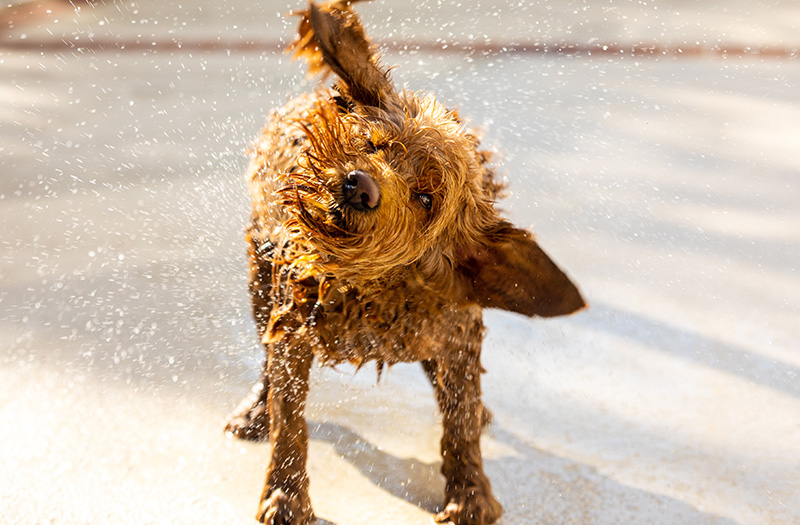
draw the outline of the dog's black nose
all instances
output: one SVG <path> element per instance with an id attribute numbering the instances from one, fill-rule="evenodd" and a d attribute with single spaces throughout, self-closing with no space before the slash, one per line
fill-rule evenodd
<path id="1" fill-rule="evenodd" d="M 365 172 L 360 170 L 354 170 L 347 174 L 343 187 L 344 202 L 354 209 L 362 211 L 374 209 L 377 207 L 380 201 L 380 189 L 376 182 Z"/>

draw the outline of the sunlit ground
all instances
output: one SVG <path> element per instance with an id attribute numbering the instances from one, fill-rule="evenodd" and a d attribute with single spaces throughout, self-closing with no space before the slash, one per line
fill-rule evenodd
<path id="1" fill-rule="evenodd" d="M 434 92 L 485 131 L 487 143 L 499 151 L 512 193 L 502 206 L 518 225 L 531 226 L 542 244 L 579 283 L 592 308 L 572 318 L 540 321 L 487 310 L 484 392 L 496 419 L 484 439 L 487 470 L 506 512 L 503 523 L 800 523 L 800 158 L 800 9 L 786 3 L 753 7 L 740 0 L 717 7 L 688 2 L 509 3 L 489 0 L 462 4 L 375 2 L 358 6 L 398 84 Z M 242 231 L 249 213 L 244 177 L 247 147 L 273 106 L 313 86 L 277 47 L 291 37 L 294 25 L 279 16 L 295 6 L 277 2 L 104 2 L 65 4 L 55 0 L 1 11 L 0 41 L 0 523 L 248 523 L 256 512 L 269 446 L 229 440 L 221 432 L 223 421 L 257 377 L 260 354 L 249 312 Z M 315 513 L 332 524 L 425 523 L 442 502 L 438 449 L 440 430 L 430 389 L 417 366 L 399 366 L 377 382 L 373 370 L 315 369 L 309 413 L 312 431 L 310 472 Z M 589 48 L 659 44 L 659 55 L 591 53 Z M 534 45 L 572 45 L 584 51 L 541 54 Z"/>

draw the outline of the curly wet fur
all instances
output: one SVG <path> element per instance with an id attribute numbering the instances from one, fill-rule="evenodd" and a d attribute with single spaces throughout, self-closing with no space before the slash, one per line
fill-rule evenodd
<path id="1" fill-rule="evenodd" d="M 347 0 L 303 9 L 297 39 L 289 48 L 308 61 L 313 72 L 333 71 L 339 79 L 334 88 L 306 94 L 275 110 L 254 149 L 248 179 L 253 205 L 252 220 L 247 232 L 253 312 L 266 356 L 261 382 L 227 425 L 238 438 L 269 439 L 273 449 L 257 518 L 268 523 L 305 523 L 313 519 L 305 469 L 308 433 L 303 414 L 312 360 L 325 364 L 378 362 L 379 368 L 399 362 L 420 361 L 430 379 L 443 417 L 442 472 L 445 478 L 445 502 L 437 523 L 479 524 L 496 522 L 502 512 L 481 465 L 480 430 L 490 417 L 480 401 L 482 307 L 496 307 L 528 315 L 551 316 L 568 314 L 585 306 L 577 289 L 541 249 L 529 232 L 512 227 L 493 207 L 503 187 L 477 134 L 432 95 L 396 90 Z M 372 194 L 369 206 L 351 204 L 356 180 L 365 181 Z"/>

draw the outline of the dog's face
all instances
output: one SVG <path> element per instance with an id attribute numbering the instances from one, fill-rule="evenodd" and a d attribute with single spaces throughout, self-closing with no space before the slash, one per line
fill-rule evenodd
<path id="1" fill-rule="evenodd" d="M 310 246 L 306 262 L 363 290 L 379 289 L 398 279 L 413 279 L 458 302 L 471 301 L 529 314 L 556 315 L 584 306 L 576 289 L 539 248 L 528 233 L 513 228 L 499 216 L 493 205 L 498 187 L 478 150 L 478 141 L 454 114 L 431 97 L 397 91 L 378 64 L 357 18 L 348 10 L 321 10 L 312 4 L 303 21 L 310 36 L 304 44 L 316 50 L 340 79 L 336 93 L 320 97 L 321 102 L 297 122 L 309 139 L 297 162 L 297 169 L 284 174 L 280 200 L 291 217 L 285 226 L 298 245 Z"/>
<path id="2" fill-rule="evenodd" d="M 448 111 L 431 97 L 418 98 L 415 94 L 391 94 L 380 107 L 363 105 L 340 96 L 318 106 L 301 123 L 310 141 L 298 161 L 299 171 L 285 175 L 284 204 L 294 211 L 297 222 L 310 242 L 326 257 L 326 261 L 360 281 L 383 280 L 398 270 L 412 267 L 433 270 L 435 266 L 456 260 L 457 253 L 480 236 L 481 232 L 500 220 L 492 205 L 494 186 L 485 177 L 486 171 L 477 152 L 477 141 L 464 129 L 453 112 Z"/>

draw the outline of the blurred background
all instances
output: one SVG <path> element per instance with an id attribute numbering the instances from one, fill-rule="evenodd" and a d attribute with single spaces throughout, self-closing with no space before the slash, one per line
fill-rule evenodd
<path id="1" fill-rule="evenodd" d="M 541 243 L 580 285 L 592 308 L 573 317 L 541 321 L 495 311 L 485 312 L 484 392 L 496 419 L 484 438 L 487 471 L 506 512 L 502 523 L 798 523 L 800 515 L 800 5 L 786 1 L 456 1 L 360 3 L 358 11 L 398 85 L 433 92 L 483 131 L 510 182 L 510 196 L 500 205 L 516 224 L 533 228 Z M 261 355 L 250 316 L 243 231 L 250 211 L 244 177 L 248 148 L 272 108 L 317 85 L 281 49 L 292 39 L 296 21 L 284 15 L 303 1 L 3 1 L 0 5 L 0 523 L 247 523 L 253 520 L 265 470 L 269 445 L 233 441 L 221 432 L 225 418 L 257 379 Z M 377 384 L 373 370 L 315 369 L 310 402 L 312 500 L 322 523 L 424 523 L 442 502 L 438 449 L 440 430 L 431 390 L 416 364 L 393 367 Z"/>

